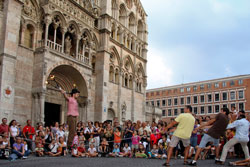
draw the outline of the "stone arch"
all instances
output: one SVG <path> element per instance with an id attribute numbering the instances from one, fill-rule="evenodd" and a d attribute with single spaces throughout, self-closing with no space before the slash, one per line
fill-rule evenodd
<path id="1" fill-rule="evenodd" d="M 119 19 L 120 23 L 124 25 L 125 26 L 126 26 L 127 12 L 126 6 L 123 2 L 121 5 L 120 3 L 119 10 Z"/>
<path id="2" fill-rule="evenodd" d="M 135 32 L 136 19 L 134 14 L 132 11 L 129 15 L 129 30 L 133 32 Z"/>
<path id="3" fill-rule="evenodd" d="M 84 29 L 83 29 L 81 34 L 86 34 L 90 41 L 92 40 L 92 36 L 90 31 L 86 28 Z"/>
<path id="4" fill-rule="evenodd" d="M 113 122 L 113 120 L 116 115 L 115 110 L 112 108 L 108 108 L 107 119 L 108 120 L 112 120 Z"/>
<path id="5" fill-rule="evenodd" d="M 93 33 L 92 36 L 92 40 L 94 44 L 95 45 L 91 48 L 96 51 L 97 51 L 99 47 L 99 42 L 96 35 Z"/>
<path id="6" fill-rule="evenodd" d="M 73 20 L 72 20 L 68 22 L 67 27 L 70 28 L 68 27 L 73 26 L 75 28 L 77 36 L 80 32 L 80 29 L 77 23 Z"/>
<path id="7" fill-rule="evenodd" d="M 65 18 L 62 13 L 58 11 L 54 11 L 51 15 L 52 20 L 55 16 L 58 16 L 60 18 L 61 22 L 61 27 L 66 27 L 67 23 L 66 25 L 66 21 Z"/>
<path id="8" fill-rule="evenodd" d="M 112 46 L 110 49 L 110 53 L 114 55 L 117 60 L 117 64 L 120 68 L 122 61 L 121 63 L 121 59 L 117 50 L 115 47 L 116 46 Z"/>
<path id="9" fill-rule="evenodd" d="M 131 70 L 131 71 L 134 75 L 135 69 L 134 68 L 134 64 L 130 56 L 128 55 L 126 56 L 125 56 L 123 60 L 123 64 L 125 69 L 128 70 L 127 66 L 128 64 L 126 63 L 129 63 Z"/>
<path id="10" fill-rule="evenodd" d="M 137 63 L 136 67 L 136 71 L 137 75 L 136 73 L 137 76 L 139 71 L 140 72 L 142 73 L 142 77 L 145 77 L 145 72 L 143 66 L 141 62 L 139 62 L 140 63 Z"/>
<path id="11" fill-rule="evenodd" d="M 70 64 L 63 63 L 61 64 L 56 65 L 52 67 L 51 67 L 46 76 L 47 81 L 50 79 L 51 75 L 56 75 L 54 76 L 60 78 L 65 82 L 61 82 L 58 84 L 62 83 L 63 84 L 58 86 L 62 86 L 66 83 L 70 83 L 67 81 L 74 81 L 74 83 L 72 83 L 66 87 L 65 88 L 71 88 L 71 89 L 75 87 L 81 91 L 80 95 L 84 97 L 88 97 L 87 83 L 85 79 L 83 74 L 81 73 L 79 69 L 78 69 L 74 66 Z M 48 83 L 49 82 L 46 82 L 45 83 L 46 88 Z M 64 76 L 65 78 L 60 77 L 60 76 Z M 70 91 L 72 90 L 68 89 L 68 91 Z M 61 87 L 63 88 L 65 87 Z"/>
<path id="12" fill-rule="evenodd" d="M 143 34 L 144 28 L 142 20 L 139 20 L 138 23 L 137 30 L 137 34 L 140 39 L 143 39 Z"/>

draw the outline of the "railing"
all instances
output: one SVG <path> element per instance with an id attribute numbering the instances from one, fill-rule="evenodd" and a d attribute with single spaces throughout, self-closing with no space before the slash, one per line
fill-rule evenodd
<path id="1" fill-rule="evenodd" d="M 47 40 L 46 45 L 46 46 L 45 45 L 45 44 L 44 40 L 40 40 L 39 42 L 38 40 L 38 47 L 44 47 L 44 46 L 47 47 L 50 49 L 54 50 L 60 53 L 63 53 L 63 49 L 62 45 L 52 42 L 54 41 Z M 89 58 L 81 54 L 78 54 L 76 57 L 76 59 L 85 64 L 88 65 L 90 64 L 90 62 Z"/>
<path id="2" fill-rule="evenodd" d="M 62 45 L 52 42 L 54 41 L 47 40 L 46 47 L 47 47 L 58 52 L 62 53 L 63 50 Z M 39 42 L 38 40 L 38 47 L 44 47 L 45 45 L 45 44 L 44 40 L 40 40 Z"/>
<path id="3" fill-rule="evenodd" d="M 76 56 L 77 60 L 78 60 L 82 62 L 87 65 L 89 65 L 89 58 L 82 55 L 83 54 L 78 54 L 77 58 Z"/>

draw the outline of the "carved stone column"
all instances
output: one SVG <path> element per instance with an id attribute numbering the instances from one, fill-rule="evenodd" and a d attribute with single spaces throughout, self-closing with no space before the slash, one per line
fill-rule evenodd
<path id="1" fill-rule="evenodd" d="M 68 28 L 64 27 L 61 29 L 62 33 L 62 53 L 64 53 L 64 47 L 65 39 L 65 35 L 67 31 L 67 29 Z"/>
<path id="2" fill-rule="evenodd" d="M 44 41 L 46 47 L 47 45 L 48 35 L 48 31 L 50 23 L 51 23 L 51 19 L 47 17 L 45 20 L 45 40 Z"/>
<path id="3" fill-rule="evenodd" d="M 56 43 L 56 38 L 58 25 L 56 24 L 53 25 L 54 29 L 54 49 L 55 51 Z"/>
<path id="4" fill-rule="evenodd" d="M 79 52 L 79 47 L 80 37 L 82 36 L 78 35 L 76 37 L 76 58 L 78 58 Z"/>
<path id="5" fill-rule="evenodd" d="M 21 37 L 20 44 L 23 45 L 24 45 L 24 39 L 26 27 L 25 25 L 22 25 L 21 33 Z"/>

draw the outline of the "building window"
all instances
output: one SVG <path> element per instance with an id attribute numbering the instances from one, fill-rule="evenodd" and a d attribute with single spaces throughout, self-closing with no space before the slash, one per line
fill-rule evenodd
<path id="1" fill-rule="evenodd" d="M 170 109 L 168 109 L 168 116 L 172 116 L 172 110 Z"/>
<path id="2" fill-rule="evenodd" d="M 244 103 L 239 103 L 239 111 L 245 110 L 244 109 Z"/>
<path id="3" fill-rule="evenodd" d="M 184 113 L 184 108 L 181 108 L 181 113 Z"/>
<path id="4" fill-rule="evenodd" d="M 234 90 L 233 92 L 230 92 L 230 98 L 231 100 L 235 100 L 236 99 Z"/>
<path id="5" fill-rule="evenodd" d="M 192 108 L 194 109 L 194 114 L 197 114 L 198 112 L 197 107 Z"/>
<path id="6" fill-rule="evenodd" d="M 174 89 L 174 93 L 177 93 L 177 89 Z"/>
<path id="7" fill-rule="evenodd" d="M 160 101 L 158 99 L 157 103 L 157 107 L 160 107 Z"/>
<path id="8" fill-rule="evenodd" d="M 211 89 L 211 84 L 209 84 L 211 83 L 207 84 L 207 88 L 210 89 Z"/>
<path id="9" fill-rule="evenodd" d="M 200 109 L 200 114 L 205 114 L 205 110 L 204 106 L 201 106 Z"/>
<path id="10" fill-rule="evenodd" d="M 178 99 L 176 97 L 174 100 L 174 104 L 175 106 L 178 105 Z"/>
<path id="11" fill-rule="evenodd" d="M 234 86 L 235 84 L 234 80 L 233 82 L 232 80 L 230 83 L 230 86 Z"/>
<path id="12" fill-rule="evenodd" d="M 187 87 L 187 92 L 190 92 L 191 88 L 189 87 Z"/>
<path id="13" fill-rule="evenodd" d="M 166 106 L 166 100 L 162 100 L 162 106 Z"/>
<path id="14" fill-rule="evenodd" d="M 193 103 L 196 104 L 198 103 L 198 98 L 199 97 L 195 96 L 193 98 Z"/>
<path id="15" fill-rule="evenodd" d="M 207 100 L 208 102 L 212 102 L 212 95 L 210 94 L 207 95 Z"/>
<path id="16" fill-rule="evenodd" d="M 159 96 L 160 94 L 159 90 L 157 93 L 156 91 L 156 95 Z"/>
<path id="17" fill-rule="evenodd" d="M 201 85 L 200 86 L 200 90 L 204 90 L 204 84 L 203 84 Z"/>
<path id="18" fill-rule="evenodd" d="M 180 99 L 181 103 L 180 101 L 181 105 L 184 105 L 184 98 L 182 98 Z"/>
<path id="19" fill-rule="evenodd" d="M 228 98 L 228 93 L 227 92 L 223 92 L 223 101 L 226 101 Z"/>
<path id="20" fill-rule="evenodd" d="M 184 88 L 181 88 L 180 91 L 182 93 L 184 93 Z"/>
<path id="21" fill-rule="evenodd" d="M 222 84 L 223 87 L 226 87 L 227 85 L 226 81 L 225 83 L 224 81 Z"/>
<path id="22" fill-rule="evenodd" d="M 197 86 L 193 86 L 193 91 L 197 91 Z"/>
<path id="23" fill-rule="evenodd" d="M 154 106 L 154 101 L 151 101 L 151 105 Z"/>
<path id="24" fill-rule="evenodd" d="M 215 93 L 215 100 L 216 102 L 220 101 L 220 94 L 219 93 Z"/>
<path id="25" fill-rule="evenodd" d="M 208 111 L 207 111 L 209 114 L 212 113 L 212 106 L 208 106 Z"/>
<path id="26" fill-rule="evenodd" d="M 200 97 L 200 102 L 203 103 L 205 102 L 205 97 L 206 96 L 202 95 Z"/>
<path id="27" fill-rule="evenodd" d="M 227 108 L 229 106 L 227 104 L 223 104 L 223 108 Z"/>
<path id="28" fill-rule="evenodd" d="M 245 91 L 241 90 L 238 92 L 239 98 L 239 99 L 243 99 L 244 97 L 244 92 Z"/>
<path id="29" fill-rule="evenodd" d="M 187 104 L 191 104 L 191 97 L 187 97 Z"/>
<path id="30" fill-rule="evenodd" d="M 241 85 L 243 84 L 243 80 L 241 78 L 239 81 L 238 79 L 238 84 Z"/>
<path id="31" fill-rule="evenodd" d="M 154 92 L 151 92 L 151 96 L 154 96 Z"/>
<path id="32" fill-rule="evenodd" d="M 166 110 L 162 110 L 162 116 L 166 116 Z"/>
<path id="33" fill-rule="evenodd" d="M 171 106 L 172 104 L 172 99 L 168 99 L 168 106 Z"/>
<path id="34" fill-rule="evenodd" d="M 215 88 L 219 88 L 219 83 L 216 83 L 214 84 Z"/>
<path id="35" fill-rule="evenodd" d="M 177 116 L 178 114 L 178 109 L 174 109 L 174 115 Z"/>
<path id="36" fill-rule="evenodd" d="M 219 105 L 215 105 L 215 113 L 219 113 L 220 110 L 220 106 Z"/>

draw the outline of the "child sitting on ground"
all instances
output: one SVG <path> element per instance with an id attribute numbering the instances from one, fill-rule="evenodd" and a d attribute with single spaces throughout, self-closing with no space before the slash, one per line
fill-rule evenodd
<path id="1" fill-rule="evenodd" d="M 139 144 L 139 148 L 135 155 L 137 159 L 138 158 L 147 158 L 147 156 L 145 152 L 146 152 L 144 147 L 143 144 Z"/>
<path id="2" fill-rule="evenodd" d="M 113 153 L 108 154 L 112 157 L 118 157 L 120 153 L 119 145 L 117 144 L 116 144 L 112 152 Z"/>
<path id="3" fill-rule="evenodd" d="M 157 158 L 158 154 L 158 149 L 156 144 L 153 144 L 153 150 L 152 148 L 151 152 L 148 153 L 150 159 L 151 158 Z"/>
<path id="4" fill-rule="evenodd" d="M 103 138 L 101 144 L 99 148 L 99 152 L 101 156 L 102 157 L 106 157 L 106 156 L 108 153 L 108 147 L 109 145 L 106 139 L 107 138 Z"/>
<path id="5" fill-rule="evenodd" d="M 130 148 L 128 143 L 125 143 L 125 145 L 123 149 L 123 150 L 124 151 L 119 154 L 122 155 L 124 157 L 131 157 L 132 153 L 131 155 L 131 148 Z"/>
<path id="6" fill-rule="evenodd" d="M 80 146 L 78 148 L 78 153 L 81 155 L 79 156 L 85 157 L 86 155 L 86 151 L 85 146 L 83 141 L 81 144 L 80 142 Z"/>
<path id="7" fill-rule="evenodd" d="M 38 143 L 36 149 L 35 148 L 36 153 L 37 154 L 35 155 L 40 157 L 44 155 L 44 149 L 42 144 L 40 143 Z"/>
<path id="8" fill-rule="evenodd" d="M 50 156 L 54 156 L 52 157 L 56 156 L 60 156 L 61 154 L 62 153 L 58 151 L 58 144 L 55 139 L 53 139 L 51 144 L 49 146 L 49 150 L 48 155 Z"/>
<path id="9" fill-rule="evenodd" d="M 88 157 L 97 157 L 98 156 L 98 152 L 97 154 L 96 149 L 93 144 L 90 144 L 90 148 L 88 150 Z"/>
<path id="10" fill-rule="evenodd" d="M 161 159 L 166 158 L 167 158 L 167 153 L 165 149 L 162 144 L 159 144 L 158 154 L 157 158 L 163 158 Z"/>
<path id="11" fill-rule="evenodd" d="M 60 151 L 62 156 L 66 156 L 67 153 L 66 150 L 67 152 L 66 148 L 67 146 L 65 141 L 64 143 L 64 138 L 63 137 L 59 137 L 58 147 L 59 153 Z"/>
<path id="12" fill-rule="evenodd" d="M 80 155 L 76 144 L 74 144 L 72 148 L 72 149 L 71 153 L 72 157 L 78 157 L 82 156 Z"/>

